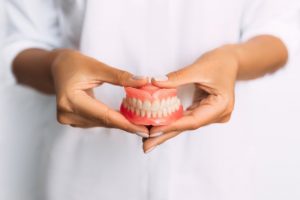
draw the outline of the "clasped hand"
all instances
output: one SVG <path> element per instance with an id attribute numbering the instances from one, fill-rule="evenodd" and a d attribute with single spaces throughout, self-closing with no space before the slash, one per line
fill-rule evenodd
<path id="1" fill-rule="evenodd" d="M 198 129 L 209 124 L 227 122 L 230 118 L 234 105 L 234 87 L 238 70 L 238 60 L 234 54 L 224 48 L 221 48 L 205 54 L 193 63 L 186 67 L 168 74 L 166 80 L 159 80 L 152 77 L 152 84 L 162 88 L 175 88 L 182 85 L 191 84 L 195 84 L 195 92 L 192 105 L 185 110 L 184 116 L 170 125 L 153 127 L 149 130 L 144 126 L 135 125 L 130 122 L 121 114 L 117 111 L 110 108 L 94 98 L 93 89 L 101 84 L 106 83 L 122 86 L 139 87 L 147 84 L 147 77 L 137 77 L 128 72 L 111 67 L 103 63 L 72 50 L 61 50 L 57 52 L 57 55 L 51 67 L 57 100 L 57 118 L 60 123 L 82 128 L 95 127 L 104 127 L 121 129 L 128 132 L 137 134 L 143 137 L 143 151 L 147 152 L 155 147 L 185 131 Z"/>

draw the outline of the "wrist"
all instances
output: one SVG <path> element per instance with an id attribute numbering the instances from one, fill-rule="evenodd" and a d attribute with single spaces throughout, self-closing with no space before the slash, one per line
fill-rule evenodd
<path id="1" fill-rule="evenodd" d="M 50 75 L 52 82 L 56 73 L 54 73 L 58 70 L 56 68 L 60 66 L 64 58 L 68 58 L 69 57 L 75 52 L 77 52 L 74 50 L 65 48 L 61 48 L 59 49 L 55 49 L 50 52 L 48 56 L 49 60 L 49 63 Z"/>
<path id="2" fill-rule="evenodd" d="M 231 63 L 231 65 L 236 72 L 236 74 L 237 76 L 241 65 L 240 59 L 241 47 L 239 44 L 226 44 L 228 45 L 224 45 L 217 49 L 216 51 L 220 51 L 229 63 Z"/>
<path id="3" fill-rule="evenodd" d="M 240 46 L 235 44 L 228 44 L 215 49 L 204 54 L 199 60 L 200 62 L 204 61 L 207 64 L 218 68 L 217 70 L 222 72 L 222 73 L 226 72 L 226 76 L 229 76 L 236 80 L 239 72 L 240 66 Z"/>

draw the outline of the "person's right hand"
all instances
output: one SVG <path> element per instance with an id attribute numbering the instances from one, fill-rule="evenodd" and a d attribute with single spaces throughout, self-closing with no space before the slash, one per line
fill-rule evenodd
<path id="1" fill-rule="evenodd" d="M 134 76 L 128 72 L 117 69 L 109 66 L 94 59 L 84 55 L 76 51 L 63 49 L 63 50 L 54 50 L 55 58 L 51 66 L 57 101 L 57 118 L 60 123 L 82 128 L 97 127 L 104 127 L 121 129 L 128 132 L 137 134 L 143 137 L 148 137 L 148 131 L 147 127 L 135 125 L 130 122 L 120 113 L 108 107 L 94 98 L 93 89 L 103 83 L 108 83 L 121 86 L 139 87 L 144 85 L 148 82 L 146 77 Z M 115 98 L 113 95 L 111 98 Z"/>

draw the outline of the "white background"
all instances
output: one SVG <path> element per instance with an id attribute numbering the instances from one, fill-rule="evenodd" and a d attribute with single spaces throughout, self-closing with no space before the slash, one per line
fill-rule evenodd
<path id="1" fill-rule="evenodd" d="M 244 114 L 238 116 L 234 115 L 232 121 L 245 120 L 249 120 L 249 126 L 240 128 L 240 132 L 236 133 L 238 138 L 242 136 L 246 140 L 244 144 L 249 145 L 253 148 L 253 153 L 256 161 L 253 166 L 253 179 L 251 182 L 256 184 L 250 186 L 253 191 L 253 195 L 256 200 L 265 200 L 269 199 L 276 200 L 300 200 L 300 99 L 300 54 L 294 58 L 290 61 L 290 65 L 273 75 L 257 80 L 246 83 L 239 83 L 237 88 L 236 107 L 234 108 Z M 18 86 L 7 85 L 0 79 L 0 200 L 34 200 L 33 194 L 38 183 L 34 178 L 37 171 L 36 163 L 38 162 L 40 149 L 42 148 L 40 130 L 36 130 L 30 121 L 30 116 L 37 114 L 46 114 L 50 116 L 55 116 L 55 109 L 54 98 L 41 95 L 31 90 Z M 2 6 L 0 6 L 0 43 L 2 39 L 3 25 Z M 228 152 L 240 151 L 237 149 L 229 149 Z M 4 67 L 2 66 L 0 57 L 0 68 Z M 19 131 L 22 126 L 22 132 Z M 256 138 L 260 138 L 259 142 Z"/>

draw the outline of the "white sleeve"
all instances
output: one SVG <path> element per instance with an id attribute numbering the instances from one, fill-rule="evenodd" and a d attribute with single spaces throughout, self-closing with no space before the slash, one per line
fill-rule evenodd
<path id="1" fill-rule="evenodd" d="M 300 0 L 249 0 L 245 8 L 244 16 L 242 20 L 241 41 L 245 41 L 249 39 L 258 35 L 264 35 L 262 34 L 272 35 L 280 39 L 286 46 L 290 54 L 294 54 L 298 49 L 300 45 Z"/>
<path id="2" fill-rule="evenodd" d="M 17 54 L 28 48 L 35 48 L 50 49 L 57 48 L 61 45 L 60 38 L 57 10 L 54 4 L 54 0 L 7 0 L 4 2 L 5 18 L 5 28 L 4 43 L 2 46 L 3 68 L 4 72 L 2 74 L 7 83 L 16 83 L 16 80 L 12 72 L 12 63 Z"/>

